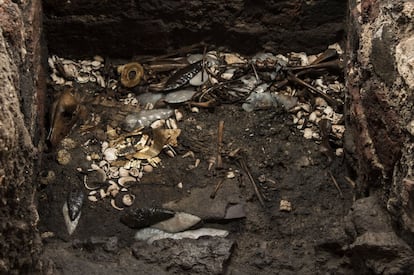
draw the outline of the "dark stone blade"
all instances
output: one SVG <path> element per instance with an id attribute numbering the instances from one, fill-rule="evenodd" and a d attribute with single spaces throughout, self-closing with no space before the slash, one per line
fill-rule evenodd
<path id="1" fill-rule="evenodd" d="M 125 225 L 133 229 L 137 229 L 144 228 L 173 217 L 175 214 L 175 212 L 170 210 L 159 208 L 139 208 L 135 209 L 132 209 L 127 212 L 121 216 L 120 221 Z"/>
<path id="2" fill-rule="evenodd" d="M 176 89 L 181 87 L 187 84 L 195 75 L 201 71 L 202 67 L 202 60 L 199 61 L 189 65 L 184 68 L 179 70 L 170 77 L 167 82 L 165 86 L 164 91 L 168 91 Z"/>
<path id="3" fill-rule="evenodd" d="M 72 221 L 74 221 L 78 216 L 80 214 L 83 203 L 84 198 L 84 194 L 81 190 L 77 189 L 73 189 L 69 194 L 67 199 L 68 211 L 69 216 Z"/>

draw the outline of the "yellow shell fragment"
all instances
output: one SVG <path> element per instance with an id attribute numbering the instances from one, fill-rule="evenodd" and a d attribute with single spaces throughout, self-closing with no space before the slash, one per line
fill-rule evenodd
<path id="1" fill-rule="evenodd" d="M 131 88 L 139 84 L 144 73 L 143 67 L 138 63 L 137 62 L 133 62 L 118 67 L 118 71 L 121 75 L 121 84 L 126 87 Z"/>
<path id="2" fill-rule="evenodd" d="M 141 159 L 146 159 L 148 160 L 158 156 L 158 155 L 166 144 L 173 146 L 177 146 L 177 137 L 180 135 L 181 131 L 180 129 L 161 129 L 153 129 L 153 144 L 150 146 L 146 146 L 140 151 L 133 155 L 134 158 Z"/>

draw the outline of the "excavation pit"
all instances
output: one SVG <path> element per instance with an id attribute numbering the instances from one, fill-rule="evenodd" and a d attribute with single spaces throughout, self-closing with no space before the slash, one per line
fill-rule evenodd
<path id="1" fill-rule="evenodd" d="M 11 108 L 2 110 L 5 135 L 1 158 L 3 168 L 1 176 L 4 217 L 2 231 L 5 238 L 0 268 L 6 273 L 37 270 L 46 273 L 131 273 L 160 274 L 183 273 L 230 274 L 315 273 L 320 272 L 351 273 L 355 270 L 379 272 L 399 266 L 403 271 L 411 270 L 404 260 L 412 254 L 402 239 L 410 244 L 410 178 L 393 165 L 411 150 L 403 142 L 407 135 L 398 125 L 410 125 L 409 110 L 402 106 L 403 122 L 396 123 L 398 116 L 386 106 L 391 101 L 398 107 L 400 97 L 380 93 L 378 87 L 394 88 L 402 82 L 392 60 L 394 52 L 388 53 L 379 40 L 394 45 L 410 20 L 408 4 L 398 0 L 393 10 L 378 3 L 348 4 L 344 1 L 196 2 L 139 2 L 121 1 L 116 4 L 85 1 L 58 2 L 43 1 L 43 14 L 38 0 L 26 4 L 6 2 L 7 20 L 1 17 L 3 70 L 15 76 L 2 78 L 9 95 L 1 100 Z M 161 216 L 172 210 L 196 215 L 201 221 L 186 229 L 213 228 L 218 236 L 202 237 L 197 240 L 136 240 Z M 173 102 L 165 84 L 178 70 L 190 65 L 188 57 L 195 54 L 202 56 L 201 70 L 207 68 L 221 72 L 210 80 L 217 85 L 189 86 L 195 94 L 191 100 Z M 181 133 L 152 130 L 148 127 L 139 132 L 124 128 L 126 116 L 136 113 L 144 93 L 160 94 L 168 116 L 160 122 L 162 128 L 179 129 Z M 337 42 L 342 70 L 319 70 L 301 74 L 298 67 L 312 64 L 314 58 Z M 387 16 L 395 10 L 401 11 L 397 24 L 387 25 L 371 45 L 360 33 L 359 24 L 381 25 L 377 16 L 380 9 Z M 271 104 L 249 106 L 249 96 L 259 83 L 247 92 L 234 92 L 234 83 L 246 85 L 255 79 L 260 80 Z M 78 224 L 69 232 L 62 212 L 69 195 L 79 201 L 80 191 L 84 197 Z M 121 65 L 137 62 L 143 66 L 143 76 L 138 85 L 121 84 Z M 279 58 L 263 69 L 254 57 L 264 52 L 287 57 L 286 64 Z M 56 139 L 47 138 L 55 118 L 57 113 L 68 122 Z M 143 159 L 143 147 L 124 155 L 116 145 L 128 149 L 142 139 L 151 141 L 142 145 L 157 153 Z M 247 61 L 230 73 L 225 55 Z M 372 47 L 374 55 L 382 53 L 382 63 L 363 58 L 365 47 Z M 398 69 L 410 49 L 403 43 L 397 47 Z M 164 63 L 176 58 L 175 68 L 152 71 L 162 58 Z M 73 110 L 63 103 L 59 113 L 54 107 L 64 93 L 73 103 Z M 124 215 L 134 208 L 145 218 L 138 223 Z M 388 265 L 371 256 L 379 249 L 392 262 Z M 68 75 L 68 64 L 77 70 L 86 68 L 86 75 Z M 379 64 L 390 64 L 392 75 L 379 69 Z M 139 68 L 125 75 L 131 80 L 139 76 Z M 379 110 L 383 110 L 383 117 L 363 116 Z M 381 239 L 381 243 L 371 244 L 370 233 Z M 210 68 L 212 54 L 221 62 Z M 390 184 L 390 176 L 404 179 Z M 398 229 L 398 238 L 391 226 L 392 222 Z M 355 71 L 367 81 L 362 84 Z M 350 132 L 344 141 L 344 129 Z M 380 140 L 386 150 L 377 145 Z M 396 250 L 381 250 L 391 246 Z"/>

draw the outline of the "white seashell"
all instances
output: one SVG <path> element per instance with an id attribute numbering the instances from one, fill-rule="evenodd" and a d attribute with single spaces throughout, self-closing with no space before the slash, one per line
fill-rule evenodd
<path id="1" fill-rule="evenodd" d="M 345 126 L 343 125 L 332 125 L 332 132 L 338 139 L 342 139 L 343 136 L 345 131 Z"/>
<path id="2" fill-rule="evenodd" d="M 77 64 L 77 63 L 71 60 L 67 59 L 60 58 L 61 62 L 63 65 L 68 64 Z"/>
<path id="3" fill-rule="evenodd" d="M 334 43 L 334 44 L 328 46 L 328 49 L 335 49 L 339 55 L 342 55 L 344 52 L 341 47 L 338 43 Z"/>
<path id="4" fill-rule="evenodd" d="M 164 126 L 165 122 L 165 120 L 164 119 L 161 119 L 157 120 L 151 123 L 150 127 L 153 129 L 156 129 Z"/>
<path id="5" fill-rule="evenodd" d="M 86 68 L 91 67 L 92 61 L 90 60 L 82 60 L 83 61 L 80 61 L 81 66 L 82 64 L 82 68 Z"/>
<path id="6" fill-rule="evenodd" d="M 296 124 L 298 123 L 299 119 L 294 115 L 292 115 L 293 123 Z"/>
<path id="7" fill-rule="evenodd" d="M 125 208 L 118 207 L 116 204 L 114 199 L 111 199 L 111 206 L 116 209 L 120 211 L 121 211 Z"/>
<path id="8" fill-rule="evenodd" d="M 131 168 L 131 161 L 130 161 L 126 163 L 125 163 L 123 167 L 124 168 L 128 170 Z"/>
<path id="9" fill-rule="evenodd" d="M 332 107 L 328 106 L 323 110 L 324 115 L 325 114 L 329 117 L 331 117 L 334 113 L 334 111 Z"/>
<path id="10" fill-rule="evenodd" d="M 108 148 L 103 152 L 104 156 L 104 159 L 108 161 L 109 162 L 113 161 L 117 159 L 117 149 L 115 148 Z"/>
<path id="11" fill-rule="evenodd" d="M 199 113 L 199 108 L 194 106 L 194 107 L 191 108 L 191 112 L 195 113 Z"/>
<path id="12" fill-rule="evenodd" d="M 319 111 L 317 110 L 313 112 L 309 115 L 308 120 L 311 122 L 318 123 L 320 119 L 320 115 L 321 115 Z"/>
<path id="13" fill-rule="evenodd" d="M 186 153 L 182 155 L 182 158 L 190 157 L 195 158 L 195 155 L 193 151 L 190 151 L 186 152 Z"/>
<path id="14" fill-rule="evenodd" d="M 138 168 L 138 170 L 141 166 L 141 161 L 136 159 L 132 160 L 131 163 L 130 161 L 131 169 L 134 168 Z"/>
<path id="15" fill-rule="evenodd" d="M 59 77 L 54 73 L 52 73 L 51 76 L 52 81 L 56 84 L 58 85 L 62 85 L 66 82 L 65 81 L 63 78 Z"/>
<path id="16" fill-rule="evenodd" d="M 312 139 L 313 135 L 313 132 L 311 128 L 306 128 L 304 129 L 304 133 L 303 135 L 305 139 Z"/>
<path id="17" fill-rule="evenodd" d="M 318 132 L 313 132 L 312 134 L 312 138 L 316 140 L 319 140 L 320 138 L 320 136 Z"/>
<path id="18" fill-rule="evenodd" d="M 321 107 L 323 108 L 329 105 L 326 103 L 328 102 L 324 101 L 326 100 L 320 97 L 316 97 L 315 100 L 315 104 L 317 107 Z"/>
<path id="19" fill-rule="evenodd" d="M 153 171 L 153 167 L 150 165 L 147 165 L 143 166 L 143 172 L 148 173 L 154 172 Z"/>
<path id="20" fill-rule="evenodd" d="M 121 177 L 118 179 L 118 183 L 120 186 L 125 187 L 128 182 L 136 182 L 136 179 L 134 177 L 130 176 L 124 176 L 126 177 Z"/>
<path id="21" fill-rule="evenodd" d="M 337 148 L 335 151 L 336 156 L 342 156 L 344 153 L 344 149 L 342 148 Z"/>
<path id="22" fill-rule="evenodd" d="M 234 71 L 235 73 L 236 69 L 228 69 L 223 73 L 221 74 L 221 78 L 224 78 L 222 79 L 228 80 L 232 79 L 233 75 L 234 77 Z"/>
<path id="23" fill-rule="evenodd" d="M 181 182 L 180 181 L 177 185 L 178 188 L 181 189 L 183 188 L 183 183 Z"/>
<path id="24" fill-rule="evenodd" d="M 102 63 L 104 62 L 104 58 L 98 55 L 97 55 L 93 57 L 93 60 L 98 61 L 101 63 Z"/>
<path id="25" fill-rule="evenodd" d="M 95 69 L 99 69 L 101 66 L 101 62 L 97 60 L 95 60 L 91 62 L 92 67 Z"/>
<path id="26" fill-rule="evenodd" d="M 101 160 L 99 163 L 99 167 L 101 167 L 101 168 L 105 166 L 109 165 L 107 161 L 105 160 Z"/>
<path id="27" fill-rule="evenodd" d="M 181 121 L 183 119 L 183 115 L 182 112 L 177 109 L 174 110 L 175 116 L 176 121 Z"/>
<path id="28" fill-rule="evenodd" d="M 89 82 L 89 76 L 78 76 L 76 79 L 77 82 L 81 84 L 83 84 Z"/>
<path id="29" fill-rule="evenodd" d="M 310 64 L 311 64 L 318 58 L 317 55 L 312 55 L 308 56 L 309 65 Z"/>
<path id="30" fill-rule="evenodd" d="M 96 192 L 98 191 L 94 190 L 89 192 L 89 196 L 95 195 L 98 193 Z"/>
<path id="31" fill-rule="evenodd" d="M 76 78 L 78 75 L 78 69 L 76 65 L 72 64 L 64 64 L 63 67 L 63 69 L 67 77 L 74 78 Z"/>
<path id="32" fill-rule="evenodd" d="M 126 206 L 130 206 L 134 203 L 135 197 L 133 194 L 125 194 L 122 198 L 122 203 Z"/>
<path id="33" fill-rule="evenodd" d="M 178 127 L 177 123 L 175 119 L 169 118 L 166 122 L 168 128 L 171 129 L 178 129 Z"/>
<path id="34" fill-rule="evenodd" d="M 129 175 L 129 171 L 123 167 L 119 168 L 119 176 L 121 177 L 125 177 Z"/>
<path id="35" fill-rule="evenodd" d="M 97 171 L 98 170 L 102 169 L 97 165 L 98 164 L 92 163 L 91 166 L 92 169 Z"/>
<path id="36" fill-rule="evenodd" d="M 144 134 L 144 136 L 143 134 L 140 140 L 140 141 L 136 144 L 141 146 L 144 147 L 146 145 L 149 139 L 149 136 Z"/>
<path id="37" fill-rule="evenodd" d="M 119 168 L 114 166 L 109 166 L 111 167 L 108 167 L 107 171 L 108 177 L 113 179 L 115 178 L 119 178 Z"/>
<path id="38" fill-rule="evenodd" d="M 55 69 L 54 62 L 52 58 L 50 57 L 48 57 L 48 64 L 51 69 Z"/>
<path id="39" fill-rule="evenodd" d="M 405 129 L 406 128 L 409 133 L 413 136 L 414 136 L 414 120 L 412 120 L 406 125 Z"/>
<path id="40" fill-rule="evenodd" d="M 106 194 L 110 194 L 113 198 L 114 197 L 118 194 L 120 188 L 119 187 L 115 182 L 111 181 L 110 180 L 110 185 L 107 189 Z"/>
<path id="41" fill-rule="evenodd" d="M 97 75 L 96 77 L 96 81 L 98 84 L 99 85 L 103 88 L 107 87 L 106 86 L 105 80 L 101 75 Z"/>
<path id="42" fill-rule="evenodd" d="M 175 156 L 174 152 L 171 150 L 166 150 L 165 152 L 169 157 L 174 158 Z"/>
<path id="43" fill-rule="evenodd" d="M 208 167 L 208 171 L 210 171 L 216 163 L 216 157 L 212 156 L 210 158 L 209 156 L 208 163 L 209 163 Z"/>
<path id="44" fill-rule="evenodd" d="M 134 167 L 129 170 L 129 175 L 131 175 L 133 177 L 138 177 L 140 175 L 140 171 L 139 168 L 136 168 Z"/>
<path id="45" fill-rule="evenodd" d="M 214 77 L 210 75 L 209 74 L 209 79 L 211 84 L 213 85 L 219 83 L 219 81 Z"/>
<path id="46" fill-rule="evenodd" d="M 315 80 L 315 86 L 321 88 L 322 88 L 322 90 L 326 91 L 328 88 L 329 87 L 324 84 L 322 79 L 320 78 L 319 78 Z"/>
<path id="47" fill-rule="evenodd" d="M 343 118 L 343 114 L 341 114 L 334 112 L 332 116 L 329 118 L 332 120 L 332 124 L 341 124 L 340 122 Z"/>
<path id="48" fill-rule="evenodd" d="M 98 200 L 96 196 L 90 195 L 89 197 L 88 195 L 88 200 L 92 202 L 97 202 Z"/>
<path id="49" fill-rule="evenodd" d="M 236 176 L 235 172 L 233 171 L 229 171 L 228 173 L 227 171 L 226 178 L 231 179 L 235 178 Z"/>
<path id="50" fill-rule="evenodd" d="M 303 110 L 308 113 L 311 111 L 311 107 L 310 104 L 304 103 L 300 105 Z"/>
<path id="51" fill-rule="evenodd" d="M 297 125 L 298 125 L 297 128 L 300 129 L 301 129 L 305 121 L 305 120 L 306 119 L 302 118 L 298 120 Z"/>
<path id="52" fill-rule="evenodd" d="M 100 189 L 99 193 L 101 198 L 105 198 L 108 194 L 104 189 Z"/>

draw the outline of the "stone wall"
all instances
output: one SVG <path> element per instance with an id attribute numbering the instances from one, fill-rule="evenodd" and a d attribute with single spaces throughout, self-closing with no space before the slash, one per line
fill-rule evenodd
<path id="1" fill-rule="evenodd" d="M 36 231 L 37 213 L 34 203 L 34 170 L 39 159 L 37 146 L 42 134 L 43 111 L 44 107 L 41 103 L 44 93 L 44 78 L 41 74 L 40 50 L 41 24 L 41 0 L 25 1 L 18 1 L 2 0 L 0 4 L 0 274 L 17 274 L 33 272 L 38 266 L 38 258 L 41 241 Z"/>
<path id="2" fill-rule="evenodd" d="M 379 262 L 390 262 L 397 254 L 404 259 L 393 267 L 390 263 L 388 271 L 413 272 L 412 249 L 414 242 L 414 177 L 413 173 L 414 157 L 413 153 L 414 119 L 413 105 L 414 101 L 414 28 L 414 2 L 406 0 L 351 0 L 349 6 L 348 37 L 347 50 L 348 54 L 347 73 L 348 94 L 347 99 L 347 135 L 346 150 L 355 162 L 354 168 L 358 175 L 357 182 L 357 197 L 377 197 L 381 208 L 386 209 L 391 219 L 395 233 L 388 234 L 371 236 L 362 243 L 357 240 L 363 236 L 355 236 L 355 241 L 365 252 L 358 251 L 360 257 L 359 264 L 371 271 L 388 273 L 383 270 Z M 372 255 L 376 255 L 374 260 Z"/>
<path id="3" fill-rule="evenodd" d="M 218 0 L 200 1 L 196 0 L 138 1 L 123 0 L 119 1 L 81 0 L 64 1 L 44 0 L 45 26 L 50 53 L 65 56 L 84 56 L 88 57 L 98 54 L 105 56 L 130 58 L 135 55 L 150 53 L 155 54 L 164 53 L 169 50 L 203 41 L 220 46 L 226 46 L 243 53 L 254 53 L 264 49 L 276 52 L 304 51 L 314 53 L 324 50 L 326 46 L 341 39 L 344 34 L 343 30 L 347 0 L 316 0 L 312 1 L 294 0 L 274 0 L 270 1 L 244 0 L 222 1 Z"/>

